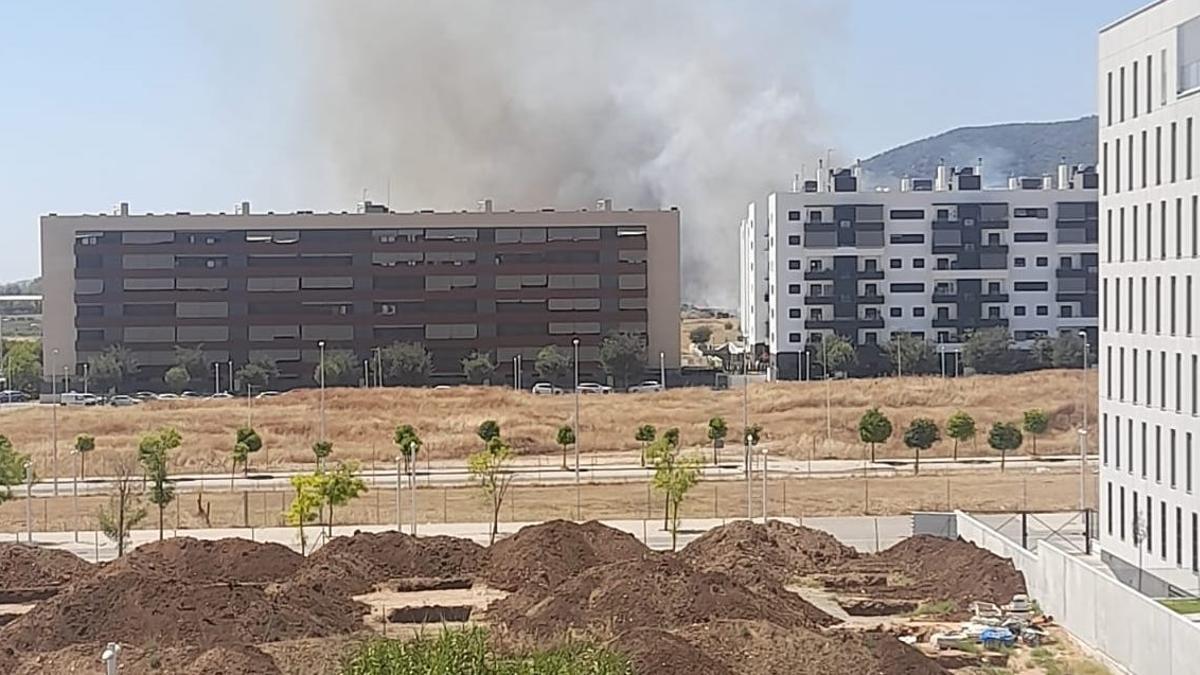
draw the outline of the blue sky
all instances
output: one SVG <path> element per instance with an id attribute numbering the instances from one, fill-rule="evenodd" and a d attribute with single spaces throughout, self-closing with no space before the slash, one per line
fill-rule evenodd
<path id="1" fill-rule="evenodd" d="M 298 122 L 303 43 L 279 28 L 284 0 L 236 1 L 131 0 L 108 3 L 65 1 L 0 3 L 0 271 L 0 281 L 38 274 L 37 216 L 46 213 L 102 212 L 123 199 L 136 211 L 224 211 L 246 198 L 258 209 L 353 208 L 354 196 L 321 192 L 322 178 Z M 1072 118 L 1094 113 L 1096 33 L 1100 26 L 1138 7 L 1139 0 L 915 0 L 845 0 L 830 48 L 814 56 L 814 91 L 827 123 L 829 146 L 845 157 L 864 156 L 960 125 Z M 730 11 L 751 11 L 753 3 L 730 2 Z M 763 59 L 783 45 L 763 46 Z"/>

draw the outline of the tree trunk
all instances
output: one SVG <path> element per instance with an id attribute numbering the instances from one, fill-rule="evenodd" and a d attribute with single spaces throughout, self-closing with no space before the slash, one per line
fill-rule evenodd
<path id="1" fill-rule="evenodd" d="M 670 496 L 668 492 L 664 499 L 664 529 L 670 529 Z"/>
<path id="2" fill-rule="evenodd" d="M 920 448 L 915 448 L 915 454 L 914 475 L 919 475 L 920 461 Z"/>
<path id="3" fill-rule="evenodd" d="M 567 447 L 564 443 L 562 446 L 562 455 L 561 462 L 563 470 L 567 470 L 568 466 L 567 465 Z"/>
<path id="4" fill-rule="evenodd" d="M 1032 439 L 1032 454 L 1037 455 L 1037 434 L 1030 434 Z"/>
<path id="5" fill-rule="evenodd" d="M 643 469 L 645 466 L 645 457 L 646 443 L 641 441 L 640 465 Z"/>
<path id="6" fill-rule="evenodd" d="M 713 463 L 714 467 L 718 465 L 719 462 L 718 457 L 717 442 L 715 439 L 713 442 Z"/>
<path id="7" fill-rule="evenodd" d="M 1001 468 L 1002 474 L 1005 470 L 1006 449 L 1001 449 Z"/>
<path id="8" fill-rule="evenodd" d="M 873 441 L 871 444 L 870 442 L 871 463 L 876 463 L 876 445 Z"/>
<path id="9" fill-rule="evenodd" d="M 953 455 L 953 461 L 957 461 L 958 455 L 958 445 L 959 441 L 957 437 L 954 438 Z"/>
<path id="10" fill-rule="evenodd" d="M 298 525 L 300 544 L 301 542 L 301 550 L 302 556 L 307 555 L 307 551 L 306 544 L 307 542 L 305 534 L 303 522 L 301 520 Z"/>
<path id="11" fill-rule="evenodd" d="M 125 539 L 125 514 L 127 495 L 127 485 L 118 488 L 118 505 L 117 538 L 118 558 L 123 556 Z"/>
<path id="12" fill-rule="evenodd" d="M 670 527 L 672 542 L 672 552 L 676 551 L 677 545 L 677 533 L 678 529 L 677 525 L 678 519 L 678 504 L 674 508 L 675 512 L 671 520 L 671 527 Z"/>
<path id="13" fill-rule="evenodd" d="M 231 476 L 230 489 L 233 490 L 234 488 L 236 472 L 237 462 L 235 458 L 231 463 Z"/>
<path id="14" fill-rule="evenodd" d="M 80 480 L 84 479 L 86 475 L 86 452 L 80 452 Z"/>
<path id="15" fill-rule="evenodd" d="M 498 531 L 498 522 L 499 512 L 501 508 L 501 500 L 497 498 L 494 499 L 493 510 L 492 525 L 490 534 L 489 545 L 494 544 Z"/>
<path id="16" fill-rule="evenodd" d="M 158 507 L 158 513 L 159 517 L 158 519 L 159 541 L 162 541 L 164 537 L 164 508 L 165 504 L 159 502 Z"/>

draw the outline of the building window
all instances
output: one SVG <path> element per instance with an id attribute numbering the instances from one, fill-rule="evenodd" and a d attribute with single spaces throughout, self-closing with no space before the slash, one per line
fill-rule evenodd
<path id="1" fill-rule="evenodd" d="M 1026 307 L 1021 305 L 1013 306 L 1013 312 L 1014 316 L 1026 316 Z"/>
<path id="2" fill-rule="evenodd" d="M 1048 316 L 1048 306 L 1044 305 L 1037 305 L 1036 308 L 1036 316 Z"/>
<path id="3" fill-rule="evenodd" d="M 1177 460 L 1176 433 L 1176 429 L 1169 429 L 1169 473 L 1170 487 L 1174 490 L 1177 486 Z"/>
<path id="4" fill-rule="evenodd" d="M 801 221 L 801 212 L 797 210 L 788 211 L 788 221 Z"/>
<path id="5" fill-rule="evenodd" d="M 788 270 L 798 270 L 802 269 L 802 265 L 800 260 L 788 260 Z"/>
<path id="6" fill-rule="evenodd" d="M 1060 318 L 1071 318 L 1073 315 L 1073 308 L 1069 305 L 1060 305 Z"/>
<path id="7" fill-rule="evenodd" d="M 1113 534 L 1113 515 L 1114 509 L 1112 484 L 1110 480 L 1106 485 L 1107 489 L 1107 512 L 1106 517 L 1107 527 L 1107 531 L 1110 536 Z"/>
<path id="8" fill-rule="evenodd" d="M 925 259 L 921 258 L 914 258 L 912 261 L 912 267 L 915 269 L 923 269 L 925 266 Z"/>
<path id="9" fill-rule="evenodd" d="M 1044 256 L 1038 256 L 1036 259 L 1036 267 L 1048 267 L 1048 257 Z"/>
<path id="10" fill-rule="evenodd" d="M 925 316 L 925 307 L 912 307 L 912 313 L 913 317 L 920 318 Z"/>
<path id="11" fill-rule="evenodd" d="M 889 260 L 889 265 L 890 269 L 902 269 L 902 259 L 898 258 L 893 258 Z"/>
<path id="12" fill-rule="evenodd" d="M 799 308 L 789 308 L 788 312 L 789 318 L 796 319 L 802 318 L 802 310 Z"/>
<path id="13" fill-rule="evenodd" d="M 798 295 L 802 293 L 802 289 L 801 284 L 788 284 L 788 293 L 791 295 Z"/>
<path id="14" fill-rule="evenodd" d="M 1018 257 L 1014 257 L 1013 262 L 1013 266 L 1018 268 L 1022 268 L 1026 266 L 1026 261 L 1024 257 Z"/>
<path id="15" fill-rule="evenodd" d="M 788 244 L 793 246 L 797 246 L 801 244 L 801 239 L 800 235 L 788 235 Z"/>
<path id="16" fill-rule="evenodd" d="M 902 312 L 903 312 L 902 308 L 898 307 L 893 307 L 889 309 L 889 316 L 895 318 L 902 317 Z"/>
<path id="17" fill-rule="evenodd" d="M 803 341 L 803 336 L 799 333 L 789 333 L 788 340 L 791 343 L 799 343 Z"/>

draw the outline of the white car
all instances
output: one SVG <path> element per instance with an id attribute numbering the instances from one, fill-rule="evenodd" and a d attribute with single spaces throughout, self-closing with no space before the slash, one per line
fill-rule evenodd
<path id="1" fill-rule="evenodd" d="M 181 399 L 179 395 L 172 393 L 162 393 L 155 396 L 156 400 L 165 401 L 177 401 Z"/>
<path id="2" fill-rule="evenodd" d="M 90 394 L 83 394 L 72 391 L 70 392 L 66 392 L 59 395 L 59 402 L 61 405 L 72 406 L 85 406 L 90 404 L 88 402 Z"/>
<path id="3" fill-rule="evenodd" d="M 140 405 L 143 400 L 126 395 L 117 395 L 111 397 L 108 402 L 110 406 L 121 407 Z"/>
<path id="4" fill-rule="evenodd" d="M 214 394 L 207 397 L 211 400 L 216 400 L 231 399 L 235 397 L 232 394 L 228 392 L 219 392 Z"/>
<path id="5" fill-rule="evenodd" d="M 629 387 L 627 391 L 631 393 L 659 392 L 664 390 L 663 385 L 657 381 L 653 380 L 648 380 Z"/>
<path id="6" fill-rule="evenodd" d="M 546 382 L 540 382 L 533 385 L 531 392 L 536 395 L 557 395 L 565 393 L 563 389 Z"/>
<path id="7" fill-rule="evenodd" d="M 274 397 L 281 395 L 280 391 L 268 390 L 255 395 L 255 399 L 264 399 Z"/>
<path id="8" fill-rule="evenodd" d="M 583 382 L 578 385 L 578 391 L 582 394 L 608 394 L 612 392 L 612 388 L 606 385 L 592 382 Z"/>

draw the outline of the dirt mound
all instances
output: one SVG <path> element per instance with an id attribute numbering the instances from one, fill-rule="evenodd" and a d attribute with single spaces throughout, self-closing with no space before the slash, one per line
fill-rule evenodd
<path id="1" fill-rule="evenodd" d="M 812 573 L 857 557 L 857 552 L 826 532 L 775 521 L 761 524 L 740 520 L 711 530 L 687 545 L 681 555 L 698 568 L 726 573 L 744 583 L 758 585 L 764 578 L 783 585 L 795 577 Z"/>
<path id="2" fill-rule="evenodd" d="M 879 553 L 849 561 L 840 568 L 843 578 L 833 583 L 850 591 L 860 582 L 871 596 L 899 598 L 920 601 L 950 601 L 960 610 L 951 614 L 961 614 L 973 600 L 981 600 L 999 604 L 1009 602 L 1014 594 L 1027 592 L 1023 576 L 1008 560 L 960 539 L 953 540 L 927 535 L 917 535 Z"/>
<path id="3" fill-rule="evenodd" d="M 669 632 L 651 628 L 631 630 L 619 636 L 607 646 L 628 657 L 635 673 L 649 675 L 734 675 L 735 671 L 724 664 L 708 656 L 695 645 Z"/>
<path id="4" fill-rule="evenodd" d="M 736 620 L 694 625 L 677 631 L 680 636 L 704 652 L 728 665 L 733 672 L 753 675 L 946 675 L 946 671 L 910 648 L 889 636 L 867 636 L 843 633 L 826 635 L 810 630 L 791 630 L 769 622 Z M 878 647 L 888 640 L 892 646 Z"/>
<path id="5" fill-rule="evenodd" d="M 207 650 L 194 660 L 187 669 L 183 671 L 183 675 L 209 675 L 213 673 L 235 673 L 239 675 L 283 675 L 272 657 L 253 647 L 246 645 L 239 646 L 224 646 Z"/>
<path id="6" fill-rule="evenodd" d="M 347 598 L 332 596 L 301 586 L 281 593 L 278 588 L 224 583 L 196 583 L 124 569 L 74 584 L 0 630 L 0 643 L 25 651 L 51 651 L 76 643 L 110 640 L 136 645 L 162 645 L 207 647 L 349 633 L 361 628 L 366 607 Z"/>
<path id="7" fill-rule="evenodd" d="M 591 568 L 560 584 L 549 594 L 536 587 L 523 589 L 493 604 L 488 610 L 487 619 L 500 622 L 516 633 L 531 636 L 557 635 L 572 629 L 584 629 L 599 626 L 618 632 L 640 628 L 667 629 L 726 618 L 768 620 L 789 628 L 829 625 L 835 621 L 796 595 L 780 590 L 776 593 L 752 590 L 724 574 L 698 570 L 675 556 L 660 554 Z"/>
<path id="8" fill-rule="evenodd" d="M 352 536 L 334 538 L 309 557 L 293 578 L 293 585 L 304 585 L 347 596 L 369 592 L 376 585 L 393 578 L 448 578 L 471 577 L 479 570 L 485 549 L 469 540 L 446 536 L 416 537 L 397 532 L 369 533 L 357 532 Z"/>
<path id="9" fill-rule="evenodd" d="M 488 551 L 488 563 L 484 575 L 491 585 L 504 590 L 515 591 L 532 584 L 545 588 L 553 588 L 573 576 L 590 568 L 619 561 L 640 559 L 649 553 L 649 549 L 632 535 L 612 528 L 595 521 L 589 521 L 582 524 L 561 520 L 555 520 L 523 528 L 513 535 L 494 544 Z"/>
<path id="10" fill-rule="evenodd" d="M 304 561 L 304 557 L 287 547 L 276 543 L 261 543 L 239 538 L 230 538 L 215 540 L 201 540 L 188 537 L 176 537 L 139 546 L 125 556 L 106 565 L 102 574 L 117 574 L 128 571 L 157 575 L 193 582 L 228 582 L 247 583 L 280 581 L 292 575 Z"/>
<path id="11" fill-rule="evenodd" d="M 94 566 L 70 552 L 16 543 L 6 542 L 0 544 L 0 589 L 25 588 L 60 585 L 91 575 L 94 570 Z"/>

